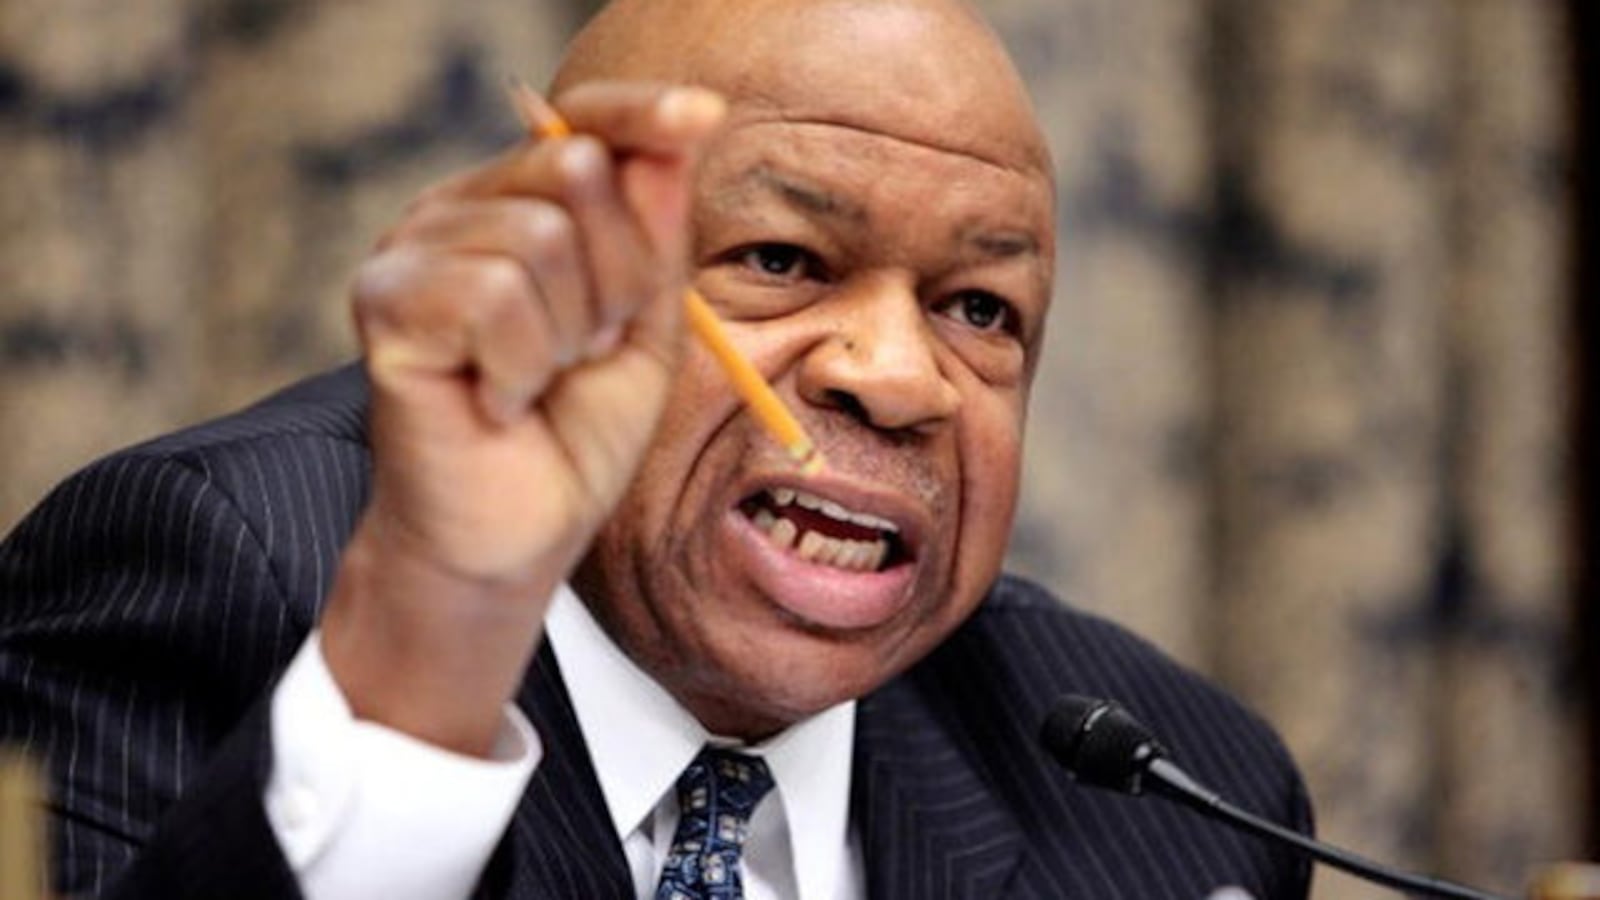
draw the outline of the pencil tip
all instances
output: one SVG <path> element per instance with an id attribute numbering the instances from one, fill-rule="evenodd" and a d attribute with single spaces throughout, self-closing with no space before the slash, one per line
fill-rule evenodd
<path id="1" fill-rule="evenodd" d="M 800 461 L 799 467 L 802 474 L 808 476 L 818 475 L 825 467 L 824 456 L 813 446 L 808 446 L 804 451 Z"/>

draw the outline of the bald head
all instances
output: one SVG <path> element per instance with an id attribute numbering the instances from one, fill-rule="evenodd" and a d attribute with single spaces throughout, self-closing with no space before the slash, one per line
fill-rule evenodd
<path id="1" fill-rule="evenodd" d="M 1048 154 L 1023 83 L 993 31 L 967 4 L 954 0 L 614 0 L 574 39 L 555 79 L 554 92 L 599 79 L 651 80 L 701 85 L 722 93 L 732 104 L 732 123 L 753 119 L 818 122 L 862 129 L 978 157 L 1009 168 L 1049 174 Z"/>

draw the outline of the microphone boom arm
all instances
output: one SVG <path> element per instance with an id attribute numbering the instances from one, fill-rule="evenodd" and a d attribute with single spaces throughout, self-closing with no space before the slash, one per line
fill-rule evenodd
<path id="1" fill-rule="evenodd" d="M 1435 878 L 1394 871 L 1354 853 L 1320 842 L 1228 803 L 1217 794 L 1201 786 L 1177 766 L 1158 756 L 1145 771 L 1145 785 L 1204 814 L 1219 818 L 1253 834 L 1290 844 L 1318 860 L 1367 880 L 1404 892 L 1464 900 L 1506 900 L 1501 897 Z"/>
<path id="2" fill-rule="evenodd" d="M 1372 882 L 1407 893 L 1464 900 L 1500 900 L 1504 898 L 1439 879 L 1397 871 L 1290 829 L 1231 805 L 1166 758 L 1166 750 L 1143 724 L 1113 701 L 1068 694 L 1060 698 L 1045 721 L 1039 738 L 1045 749 L 1081 783 L 1136 796 L 1148 788 L 1234 828 L 1289 845 L 1318 860 Z"/>

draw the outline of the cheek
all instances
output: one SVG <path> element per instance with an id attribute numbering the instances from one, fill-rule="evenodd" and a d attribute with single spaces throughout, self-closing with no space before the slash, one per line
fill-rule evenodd
<path id="1" fill-rule="evenodd" d="M 963 503 L 960 542 L 956 564 L 956 582 L 963 587 L 983 591 L 998 574 L 1008 542 L 1017 499 L 1023 426 L 1023 403 L 1020 391 L 984 392 L 978 401 L 968 400 L 961 427 L 961 474 Z"/>
<path id="2" fill-rule="evenodd" d="M 738 399 L 733 396 L 726 379 L 699 347 L 691 348 L 675 379 L 667 404 L 650 447 L 641 465 L 636 481 L 670 480 L 666 483 L 685 490 L 695 473 L 705 468 L 708 454 L 714 451 L 730 420 L 738 411 Z M 665 485 L 655 484 L 658 490 Z"/>
<path id="3" fill-rule="evenodd" d="M 709 532 L 701 526 L 722 513 L 715 502 L 724 478 L 737 471 L 740 439 L 728 426 L 737 407 L 714 364 L 697 360 L 692 349 L 675 379 L 664 414 L 625 496 L 601 529 L 577 576 L 581 593 L 590 598 L 609 598 L 604 614 L 608 630 L 627 646 L 636 659 L 643 659 L 668 636 L 658 631 L 663 618 L 658 609 L 675 606 L 671 599 L 689 576 L 691 560 L 705 556 L 695 552 L 693 538 Z"/>

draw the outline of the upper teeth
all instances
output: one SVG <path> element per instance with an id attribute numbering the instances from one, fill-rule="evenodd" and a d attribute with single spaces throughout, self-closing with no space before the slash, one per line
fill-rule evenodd
<path id="1" fill-rule="evenodd" d="M 804 508 L 816 511 L 835 520 L 852 523 L 891 534 L 899 532 L 897 526 L 889 520 L 866 513 L 850 510 L 835 502 L 806 492 L 788 488 L 774 488 L 768 493 L 779 508 L 792 504 L 796 504 Z"/>

